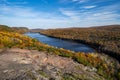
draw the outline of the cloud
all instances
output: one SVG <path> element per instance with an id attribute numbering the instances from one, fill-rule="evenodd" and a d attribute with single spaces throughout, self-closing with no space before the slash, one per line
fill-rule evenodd
<path id="1" fill-rule="evenodd" d="M 88 1 L 90 0 L 71 0 L 74 2 L 83 3 Z"/>
<path id="2" fill-rule="evenodd" d="M 66 10 L 66 9 L 61 8 L 59 9 L 62 14 L 72 19 L 78 19 L 79 12 L 77 11 Z"/>
<path id="3" fill-rule="evenodd" d="M 61 8 L 60 10 L 63 15 L 68 16 L 69 20 L 69 21 L 73 22 L 71 21 L 75 22 L 75 23 L 80 25 L 81 26 L 86 26 L 84 25 L 88 26 L 99 25 L 116 24 L 119 24 L 120 14 L 116 12 L 120 10 L 119 7 L 118 9 L 119 4 L 113 4 L 115 5 L 104 6 L 98 7 L 95 9 L 91 9 L 89 10 L 88 8 L 92 8 L 97 6 L 91 6 L 87 7 L 89 6 L 85 7 L 88 9 L 87 10 L 83 10 L 85 9 L 81 10 L 69 9 Z"/>
<path id="4" fill-rule="evenodd" d="M 31 28 L 35 28 L 39 27 L 44 28 L 50 28 L 67 27 L 76 27 L 83 26 L 81 27 L 88 26 L 110 24 L 116 24 L 120 22 L 120 17 L 119 13 L 116 12 L 119 11 L 120 11 L 119 4 L 115 4 L 104 6 L 100 6 L 96 4 L 91 4 L 81 5 L 89 0 L 63 0 L 65 1 L 69 1 L 71 5 L 72 4 L 73 4 L 77 5 L 73 7 L 72 5 L 64 8 L 60 6 L 59 10 L 57 7 L 56 9 L 52 14 L 52 12 L 37 10 L 34 9 L 34 6 L 30 7 L 29 6 L 15 5 L 0 5 L 0 24 L 3 24 L 11 26 L 27 26 Z M 48 3 L 43 1 L 45 1 L 47 0 L 42 0 L 44 4 Z M 24 0 L 20 0 L 17 2 L 22 1 Z M 10 4 L 6 2 L 5 4 Z M 80 3 L 78 4 L 75 3 Z M 11 4 L 13 4 L 12 2 Z M 67 4 L 69 4 L 68 2 Z M 58 9 L 58 12 L 57 10 Z"/>
<path id="5" fill-rule="evenodd" d="M 36 25 L 36 28 L 39 27 L 43 28 L 44 25 L 44 28 L 50 28 L 48 27 L 53 28 L 51 27 L 55 28 L 56 25 L 59 25 L 56 27 L 60 27 L 60 25 L 57 24 L 63 24 L 62 26 L 66 26 L 71 23 L 67 21 L 70 21 L 65 18 L 52 13 L 49 13 L 40 11 L 38 12 L 34 10 L 34 8 L 29 7 L 13 6 L 9 6 L 3 5 L 5 6 L 1 6 L 0 9 L 0 22 L 1 20 L 0 24 L 3 24 L 11 26 L 27 26 L 33 28 L 34 25 L 34 29 Z"/>
<path id="6" fill-rule="evenodd" d="M 51 18 L 55 19 L 53 18 L 59 17 L 59 19 L 64 18 L 58 15 L 53 12 L 54 13 L 50 12 L 52 13 L 42 11 L 36 10 L 35 9 L 30 7 L 16 6 L 9 6 L 3 5 L 5 6 L 1 6 L 0 9 L 0 15 L 8 16 L 12 17 L 16 17 L 27 18 L 39 18 L 37 17 L 49 19 Z"/>
<path id="7" fill-rule="evenodd" d="M 96 5 L 91 5 L 93 6 L 85 6 L 82 8 L 87 9 L 91 9 L 96 7 Z"/>
<path id="8" fill-rule="evenodd" d="M 90 0 L 58 0 L 63 3 L 68 2 L 80 3 L 84 3 Z"/>
<path id="9" fill-rule="evenodd" d="M 0 5 L 23 5 L 29 3 L 23 0 L 17 0 L 17 2 L 15 1 L 16 2 L 12 2 L 8 0 L 0 0 Z"/>
<path id="10" fill-rule="evenodd" d="M 0 13 L 4 15 L 13 16 L 26 17 L 35 17 L 39 15 L 39 14 L 34 12 L 31 8 L 22 7 L 18 6 L 1 6 L 0 9 Z"/>
<path id="11" fill-rule="evenodd" d="M 87 12 L 86 10 L 86 12 L 76 11 L 72 10 L 74 11 L 62 9 L 60 10 L 63 15 L 68 16 L 69 19 L 72 19 L 82 21 L 95 20 L 99 21 L 106 20 L 113 20 L 117 18 L 118 17 L 120 17 L 119 14 L 118 14 L 114 12 L 106 12 L 108 11 L 102 12 L 97 11 L 95 12 L 96 11 L 91 12 Z"/>
<path id="12" fill-rule="evenodd" d="M 79 3 L 83 3 L 88 1 L 90 0 L 79 0 Z"/>
<path id="13" fill-rule="evenodd" d="M 1 23 L 6 25 L 13 26 L 19 26 L 33 28 L 39 28 L 37 27 L 45 29 L 48 28 L 52 28 L 65 27 L 69 27 L 67 26 L 71 27 L 74 22 L 69 22 L 69 20 L 65 19 L 61 19 L 63 20 L 56 18 L 52 18 L 48 19 L 44 18 L 26 18 L 16 17 L 18 18 L 12 17 L 0 16 L 0 19 Z"/>

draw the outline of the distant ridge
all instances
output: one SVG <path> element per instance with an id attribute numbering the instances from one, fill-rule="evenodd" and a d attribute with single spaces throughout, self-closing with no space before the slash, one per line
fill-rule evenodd
<path id="1" fill-rule="evenodd" d="M 106 25 L 100 26 L 96 26 L 84 27 L 69 27 L 72 28 L 120 28 L 120 27 L 119 23 L 117 26 L 117 24 L 115 25 Z M 64 28 L 62 29 L 66 29 L 68 28 Z"/>
<path id="2" fill-rule="evenodd" d="M 39 28 L 37 29 L 30 29 L 29 32 L 38 32 L 42 30 L 44 30 Z"/>
<path id="3" fill-rule="evenodd" d="M 6 25 L 0 25 L 0 31 L 4 31 L 13 32 L 24 33 L 28 31 L 29 29 L 26 27 L 10 27 Z"/>

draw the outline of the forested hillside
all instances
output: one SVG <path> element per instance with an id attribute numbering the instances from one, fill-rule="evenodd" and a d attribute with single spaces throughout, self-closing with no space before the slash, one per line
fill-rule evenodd
<path id="1" fill-rule="evenodd" d="M 4 25 L 0 25 L 0 31 L 15 32 L 20 33 L 24 33 L 28 31 L 29 29 L 25 27 L 11 27 Z"/>
<path id="2" fill-rule="evenodd" d="M 104 52 L 118 59 L 119 61 L 120 53 L 120 25 L 111 25 L 107 26 L 103 26 L 87 28 L 69 28 L 61 29 L 57 29 L 43 30 L 39 32 L 48 36 L 55 37 L 63 39 L 67 39 L 76 41 L 80 42 L 85 43 L 95 48 L 99 51 Z"/>

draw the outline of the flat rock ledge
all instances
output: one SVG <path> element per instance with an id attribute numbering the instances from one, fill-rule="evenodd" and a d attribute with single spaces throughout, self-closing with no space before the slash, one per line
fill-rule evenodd
<path id="1" fill-rule="evenodd" d="M 40 52 L 36 50 L 29 50 L 23 49 L 14 48 L 10 49 L 0 49 L 0 80 L 105 80 L 104 78 L 96 73 L 97 69 L 96 68 L 92 68 L 88 66 L 85 66 L 74 61 L 72 59 L 58 56 L 49 54 L 45 52 Z"/>

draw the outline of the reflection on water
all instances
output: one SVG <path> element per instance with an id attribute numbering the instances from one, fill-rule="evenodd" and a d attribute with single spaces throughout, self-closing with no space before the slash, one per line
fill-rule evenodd
<path id="1" fill-rule="evenodd" d="M 71 41 L 63 40 L 49 37 L 38 33 L 26 33 L 25 35 L 29 36 L 33 38 L 35 38 L 41 42 L 49 45 L 57 47 L 71 50 L 77 52 L 95 52 L 93 51 L 95 50 L 90 47 L 86 45 L 79 43 Z"/>

